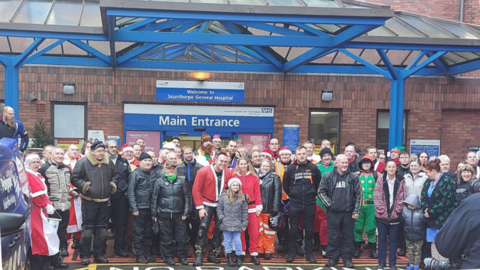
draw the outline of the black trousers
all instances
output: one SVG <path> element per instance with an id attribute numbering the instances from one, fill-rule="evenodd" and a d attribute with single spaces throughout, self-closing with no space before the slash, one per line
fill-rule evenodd
<path id="1" fill-rule="evenodd" d="M 110 218 L 112 219 L 113 227 L 115 231 L 114 248 L 115 252 L 124 251 L 126 250 L 126 235 L 127 229 L 126 227 L 127 213 L 125 210 L 127 207 L 127 196 L 123 196 L 119 198 L 111 199 L 110 214 Z"/>
<path id="2" fill-rule="evenodd" d="M 198 214 L 198 210 L 194 209 L 193 209 L 187 219 L 187 230 L 190 240 L 190 245 L 194 247 L 195 245 L 196 240 L 200 224 L 200 219 Z"/>
<path id="3" fill-rule="evenodd" d="M 399 225 L 399 229 L 398 233 L 397 244 L 400 249 L 406 250 L 406 243 L 405 236 L 404 232 L 405 222 L 406 221 L 402 220 Z"/>
<path id="4" fill-rule="evenodd" d="M 65 248 L 66 250 L 67 246 L 67 227 L 69 222 L 69 218 L 70 214 L 69 215 L 69 210 L 63 211 L 59 210 L 55 210 L 55 214 L 51 215 L 49 215 L 53 218 L 61 218 L 61 220 L 58 227 L 57 234 L 59 238 L 60 242 L 60 246 L 58 246 L 62 249 Z"/>
<path id="5" fill-rule="evenodd" d="M 310 204 L 306 205 L 302 204 L 295 204 L 291 202 L 289 206 L 290 223 L 289 240 L 289 255 L 294 255 L 296 252 L 296 244 L 300 236 L 301 230 L 299 230 L 301 222 L 302 216 L 305 232 L 305 255 L 313 255 L 313 228 L 316 206 L 315 208 L 315 204 Z"/>
<path id="6" fill-rule="evenodd" d="M 214 217 L 215 223 L 215 232 L 211 242 L 210 251 L 216 252 L 220 245 L 221 238 L 221 232 L 219 228 L 219 224 L 217 215 L 216 211 L 216 207 L 204 206 L 208 216 L 200 219 L 200 224 L 197 236 L 196 244 L 195 245 L 196 253 L 200 253 L 204 254 L 206 249 L 207 243 L 207 233 L 211 223 L 212 217 Z"/>
<path id="7" fill-rule="evenodd" d="M 331 259 L 338 260 L 342 256 L 343 260 L 350 259 L 353 257 L 354 249 L 354 227 L 355 221 L 352 217 L 352 212 L 340 213 L 332 212 L 327 210 L 327 220 L 328 240 L 328 244 L 326 252 L 326 256 Z"/>
<path id="8" fill-rule="evenodd" d="M 95 202 L 86 200 L 82 200 L 82 217 L 83 221 L 82 228 L 82 235 L 80 241 L 80 252 L 81 258 L 86 258 L 90 257 L 90 249 L 93 237 L 93 251 L 95 257 L 104 256 L 106 252 L 107 230 L 109 215 L 109 207 L 107 202 Z"/>
<path id="9" fill-rule="evenodd" d="M 188 247 L 189 243 L 189 238 L 187 232 L 186 220 L 182 220 L 182 213 L 173 214 L 163 213 L 158 217 L 160 240 L 160 248 L 162 253 L 165 258 L 170 257 L 174 257 L 173 250 L 173 240 L 175 240 L 177 245 L 177 254 L 178 258 L 187 258 Z"/>
<path id="10" fill-rule="evenodd" d="M 150 254 L 150 248 L 152 244 L 153 236 L 153 222 L 150 209 L 139 209 L 139 216 L 132 216 L 132 221 L 133 229 L 134 233 L 133 244 L 134 253 L 138 256 L 145 254 Z"/>
<path id="11" fill-rule="evenodd" d="M 36 254 L 38 255 L 31 255 L 30 266 L 31 264 L 31 270 L 43 270 L 48 258 L 48 256 L 40 255 Z"/>

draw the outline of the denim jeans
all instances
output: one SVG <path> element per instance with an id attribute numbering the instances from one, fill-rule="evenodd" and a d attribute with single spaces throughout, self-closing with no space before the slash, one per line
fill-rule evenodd
<path id="1" fill-rule="evenodd" d="M 225 248 L 226 253 L 232 253 L 232 239 L 235 247 L 236 254 L 241 254 L 242 250 L 241 233 L 242 232 L 230 232 L 224 231 L 223 234 L 224 238 L 224 242 Z"/>

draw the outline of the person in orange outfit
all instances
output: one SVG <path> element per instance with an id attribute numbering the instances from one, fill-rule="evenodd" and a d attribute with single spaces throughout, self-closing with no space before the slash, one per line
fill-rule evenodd
<path id="1" fill-rule="evenodd" d="M 258 266 L 260 263 L 257 258 L 258 254 L 259 226 L 258 217 L 263 209 L 262 204 L 262 200 L 260 190 L 259 180 L 255 171 L 255 170 L 245 157 L 240 157 L 235 170 L 235 176 L 239 178 L 242 182 L 241 188 L 243 193 L 249 196 L 250 200 L 248 204 L 248 228 L 247 228 L 249 236 L 249 250 L 251 257 L 251 262 Z M 246 246 L 245 235 L 243 231 L 241 236 L 242 242 L 242 256 L 245 255 Z"/>
<path id="2" fill-rule="evenodd" d="M 264 257 L 267 260 L 271 259 L 272 254 L 275 252 L 274 247 L 275 231 L 270 229 L 268 225 L 268 220 L 271 213 L 279 213 L 282 208 L 281 197 L 282 199 L 282 191 L 280 177 L 272 171 L 273 165 L 270 160 L 264 159 L 261 163 L 259 176 L 262 201 L 262 212 L 258 217 L 260 227 L 259 236 L 259 252 L 265 254 Z"/>

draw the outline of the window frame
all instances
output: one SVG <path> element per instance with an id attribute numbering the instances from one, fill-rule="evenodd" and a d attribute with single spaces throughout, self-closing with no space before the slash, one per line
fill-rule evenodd
<path id="1" fill-rule="evenodd" d="M 88 108 L 88 104 L 85 102 L 51 102 L 50 110 L 51 116 L 51 130 L 52 136 L 54 140 L 61 139 L 66 139 L 62 137 L 56 137 L 55 134 L 55 106 L 58 105 L 80 105 L 84 106 L 84 133 L 82 138 L 67 138 L 70 139 L 77 139 L 86 140 L 88 132 L 88 116 L 87 112 Z"/>
<path id="2" fill-rule="evenodd" d="M 335 145 L 334 151 L 337 152 L 333 154 L 337 154 L 340 153 L 340 145 L 342 134 L 342 127 L 343 113 L 343 109 L 318 108 L 311 108 L 309 109 L 308 130 L 308 140 L 312 139 L 311 133 L 312 129 L 311 128 L 312 112 L 326 112 L 330 113 L 331 112 L 338 113 L 337 134 L 337 142 L 335 143 L 330 143 L 334 145 Z M 322 141 L 328 138 L 321 138 Z M 304 142 L 298 142 L 301 144 Z M 317 146 L 317 143 L 315 143 L 315 146 Z"/>
<path id="3" fill-rule="evenodd" d="M 390 114 L 390 110 L 386 109 L 377 109 L 376 122 L 375 121 L 376 129 L 376 133 L 375 146 L 377 150 L 382 149 L 383 151 L 383 148 L 379 148 L 379 142 L 378 140 L 380 136 L 379 134 L 379 130 L 378 126 L 379 122 L 379 115 L 380 113 L 384 113 L 386 112 Z M 408 130 L 409 110 L 404 110 L 404 118 L 405 126 L 403 130 L 403 139 L 402 146 L 407 146 L 408 139 L 407 141 Z M 391 150 L 391 149 L 386 149 L 385 155 Z M 388 129 L 390 133 L 390 121 L 389 123 L 389 127 Z M 388 142 L 387 144 L 387 148 L 388 148 Z"/>

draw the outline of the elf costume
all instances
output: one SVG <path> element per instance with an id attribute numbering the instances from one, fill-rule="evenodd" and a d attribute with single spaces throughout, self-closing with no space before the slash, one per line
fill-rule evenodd
<path id="1" fill-rule="evenodd" d="M 376 249 L 376 227 L 374 197 L 374 187 L 378 176 L 376 171 L 374 171 L 373 157 L 366 155 L 360 160 L 358 166 L 360 170 L 359 175 L 359 181 L 361 182 L 363 193 L 363 205 L 360 210 L 359 216 L 355 221 L 355 229 L 354 233 L 355 241 L 355 250 L 354 257 L 358 258 L 361 252 L 361 246 L 364 242 L 362 236 L 363 236 L 364 228 L 368 238 L 370 253 L 371 258 L 377 258 Z M 370 163 L 371 165 L 370 169 L 366 172 L 363 168 L 363 163 Z"/>

